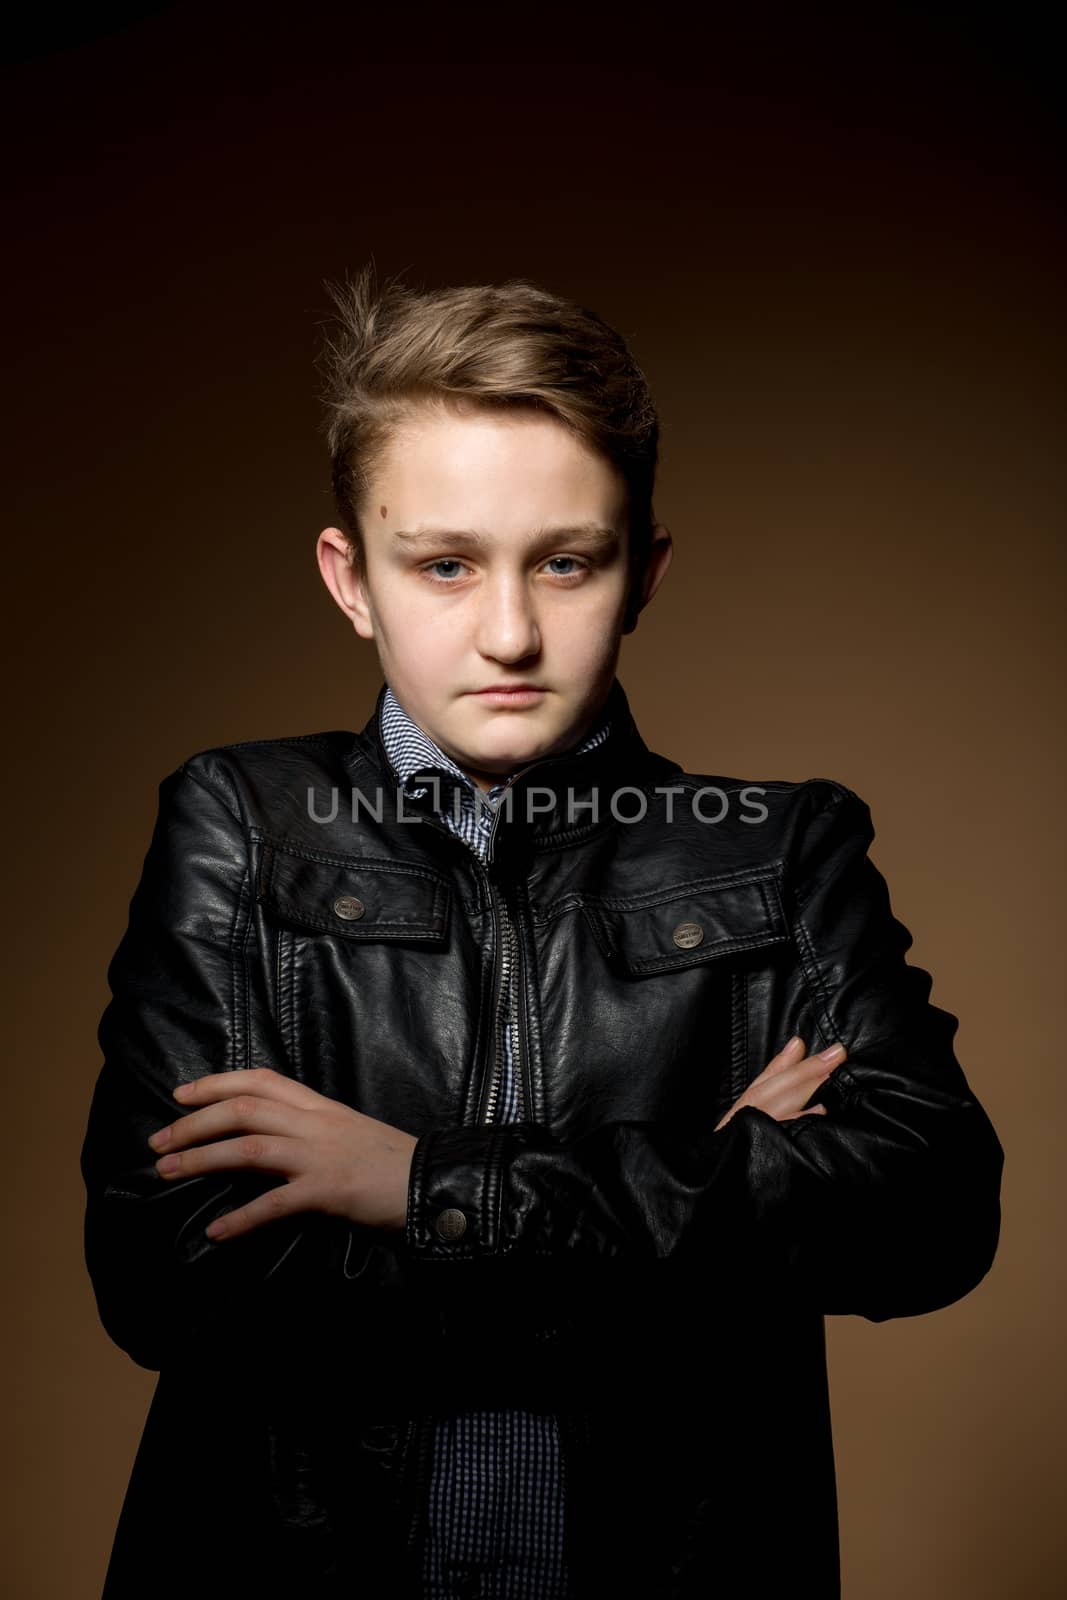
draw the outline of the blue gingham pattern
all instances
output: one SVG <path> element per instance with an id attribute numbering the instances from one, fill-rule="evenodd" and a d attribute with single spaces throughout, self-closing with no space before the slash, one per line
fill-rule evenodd
<path id="1" fill-rule="evenodd" d="M 475 1411 L 444 1416 L 436 1422 L 428 1508 L 428 1531 L 422 1575 L 424 1600 L 459 1600 L 475 1594 L 482 1600 L 566 1600 L 570 1592 L 563 1552 L 565 1502 L 563 1460 L 555 1415 L 525 1411 Z M 408 715 L 388 687 L 381 703 L 380 728 L 384 748 L 400 782 L 411 797 L 427 793 L 428 786 L 409 781 L 426 768 L 441 769 L 457 780 L 447 798 L 441 785 L 437 815 L 484 861 L 495 813 L 512 773 L 484 793 Z M 506 1012 L 504 1079 L 497 1105 L 497 1120 L 516 1120 L 521 1108 L 514 1070 L 514 1015 L 510 991 L 500 997 Z M 611 721 L 603 716 L 574 753 L 593 748 L 609 736 Z"/>

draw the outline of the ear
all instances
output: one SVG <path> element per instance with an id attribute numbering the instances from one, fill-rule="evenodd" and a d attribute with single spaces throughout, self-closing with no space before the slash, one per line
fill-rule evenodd
<path id="1" fill-rule="evenodd" d="M 320 574 L 330 593 L 359 636 L 368 640 L 374 638 L 374 627 L 365 578 L 354 559 L 354 549 L 344 532 L 337 527 L 328 527 L 319 534 L 316 546 L 316 556 Z"/>
<path id="2" fill-rule="evenodd" d="M 669 529 L 664 525 L 657 523 L 654 527 L 643 570 L 639 577 L 632 585 L 625 612 L 622 630 L 624 635 L 635 630 L 639 613 L 649 603 L 665 576 L 673 556 L 673 542 Z"/>

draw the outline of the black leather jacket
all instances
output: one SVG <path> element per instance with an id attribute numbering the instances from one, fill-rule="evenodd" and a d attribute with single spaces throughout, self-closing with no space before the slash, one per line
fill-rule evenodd
<path id="1" fill-rule="evenodd" d="M 112 996 L 99 1028 L 103 1057 L 82 1154 L 88 1266 L 107 1334 L 159 1379 L 116 1535 L 106 1595 L 415 1595 L 430 1416 L 456 1406 L 522 1406 L 556 1411 L 566 1438 L 570 1551 L 577 1595 L 777 1597 L 790 1582 L 828 1600 L 839 1593 L 836 1499 L 823 1335 L 824 1314 L 857 1314 L 873 1321 L 934 1311 L 969 1293 L 989 1269 L 998 1243 L 1002 1146 L 952 1052 L 957 1018 L 929 1004 L 930 976 L 904 959 L 911 942 L 866 851 L 874 834 L 866 804 L 834 780 L 753 783 L 688 773 L 644 745 L 616 679 L 610 738 L 591 752 L 539 761 L 514 779 L 512 813 L 498 817 L 488 869 L 422 804 L 402 797 L 378 736 L 378 708 L 363 729 L 230 745 L 197 753 L 161 783 L 159 816 L 123 939 L 108 970 Z M 205 1224 L 284 1180 L 249 1168 L 167 1183 L 146 1137 L 176 1116 L 173 1084 L 202 1073 L 267 1064 L 417 1136 L 404 1235 L 307 1212 L 213 1243 Z M 780 1122 L 753 1106 L 714 1124 L 795 1031 L 812 1053 L 839 1039 L 849 1054 L 813 1097 L 828 1113 Z M 503 1033 L 496 994 L 505 961 L 517 977 L 522 1121 L 492 1120 Z"/>

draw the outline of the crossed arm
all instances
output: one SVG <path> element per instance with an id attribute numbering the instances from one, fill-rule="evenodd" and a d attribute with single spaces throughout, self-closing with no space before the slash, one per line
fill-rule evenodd
<path id="1" fill-rule="evenodd" d="M 236 1169 L 255 1169 L 282 1175 L 287 1181 L 215 1220 L 204 1231 L 210 1239 L 237 1236 L 284 1216 L 319 1210 L 364 1226 L 402 1231 L 406 1226 L 411 1168 L 418 1137 L 362 1113 L 268 1067 L 206 1075 L 176 1086 L 173 1093 L 180 1105 L 195 1108 L 150 1136 L 147 1142 L 160 1156 L 154 1165 L 162 1178 L 171 1180 Z M 812 1057 L 804 1054 L 803 1041 L 794 1035 L 719 1122 L 716 1132 L 744 1105 L 759 1107 L 777 1120 L 826 1112 L 821 1104 L 802 1110 L 812 1093 L 846 1055 L 842 1045 Z"/>

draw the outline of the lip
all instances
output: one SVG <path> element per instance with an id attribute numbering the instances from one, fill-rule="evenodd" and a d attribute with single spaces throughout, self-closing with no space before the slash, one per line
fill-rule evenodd
<path id="1" fill-rule="evenodd" d="M 547 691 L 538 686 L 516 685 L 514 686 L 492 686 L 486 689 L 474 692 L 475 696 L 489 702 L 504 705 L 516 705 L 531 704 Z"/>

